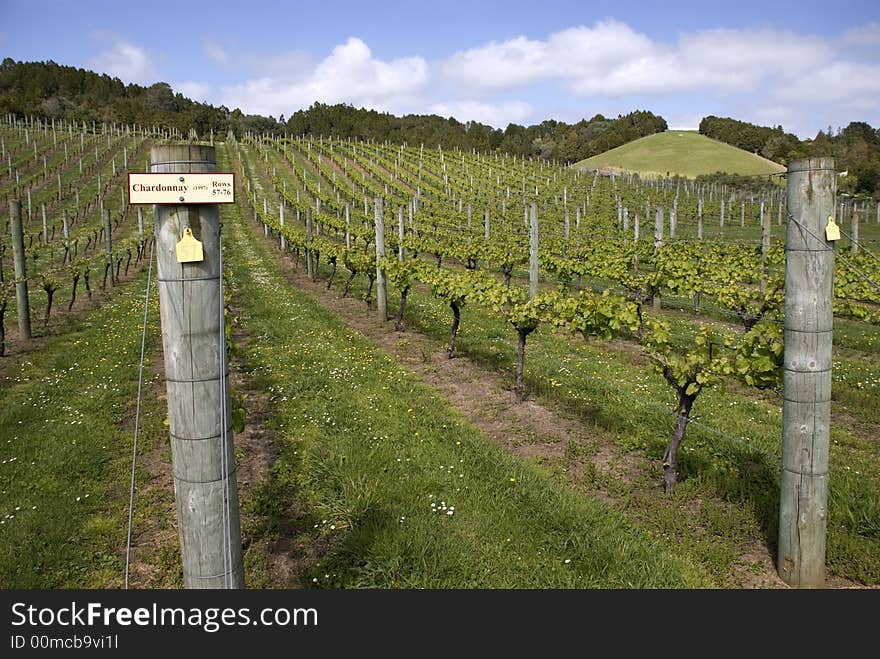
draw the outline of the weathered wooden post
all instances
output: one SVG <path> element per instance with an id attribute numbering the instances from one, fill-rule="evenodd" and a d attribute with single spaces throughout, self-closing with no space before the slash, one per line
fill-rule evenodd
<path id="1" fill-rule="evenodd" d="M 859 253 L 859 232 L 858 209 L 855 200 L 853 203 L 851 213 L 851 236 L 850 253 L 854 256 Z"/>
<path id="2" fill-rule="evenodd" d="M 286 252 L 287 243 L 286 242 L 286 237 L 284 231 L 285 222 L 284 201 L 283 197 L 279 206 L 280 246 L 282 253 Z"/>
<path id="3" fill-rule="evenodd" d="M 538 268 L 539 234 L 538 215 L 536 202 L 531 202 L 529 217 L 530 223 L 530 246 L 529 269 L 530 291 L 530 299 L 532 299 L 537 295 L 539 288 L 539 272 Z"/>
<path id="4" fill-rule="evenodd" d="M 658 206 L 656 212 L 655 218 L 654 249 L 655 253 L 660 249 L 661 249 L 664 243 L 664 221 L 662 209 Z M 662 301 L 660 295 L 654 295 L 652 301 L 652 307 L 654 311 L 659 311 L 662 307 Z"/>
<path id="5" fill-rule="evenodd" d="M 765 214 L 764 209 L 764 203 L 762 200 L 760 208 L 760 216 L 762 231 L 761 264 L 763 276 L 761 280 L 761 290 L 766 290 L 767 279 L 766 275 L 767 271 L 767 260 L 771 243 L 771 226 L 769 213 Z"/>
<path id="6" fill-rule="evenodd" d="M 654 239 L 654 249 L 657 250 L 663 246 L 664 238 L 664 218 L 662 209 L 658 207 L 655 216 Z"/>
<path id="7" fill-rule="evenodd" d="M 835 210 L 836 176 L 833 157 L 796 160 L 788 168 L 787 197 L 788 219 L 786 231 L 785 325 L 782 468 L 780 482 L 778 573 L 785 582 L 794 587 L 820 587 L 824 585 L 825 569 L 832 350 L 834 252 L 824 234 L 827 219 Z"/>
<path id="8" fill-rule="evenodd" d="M 229 398 L 228 368 L 226 364 L 219 206 L 213 203 L 187 204 L 155 204 L 154 209 L 157 264 L 174 481 L 184 581 L 186 588 L 243 588 L 243 573 L 235 460 Z M 216 172 L 215 148 L 193 145 L 165 145 L 152 147 L 151 171 L 181 173 Z M 178 261 L 177 246 L 184 236 L 202 241 L 202 260 Z"/>
<path id="9" fill-rule="evenodd" d="M 350 208 L 350 204 L 346 202 L 345 207 L 345 219 L 346 227 L 345 236 L 346 250 L 351 250 L 351 236 L 350 227 L 351 221 Z"/>
<path id="10" fill-rule="evenodd" d="M 112 239 L 111 234 L 111 228 L 110 213 L 109 209 L 104 209 L 102 212 L 102 216 L 105 242 L 106 264 L 109 269 L 111 283 L 115 284 L 116 282 L 113 265 Z"/>
<path id="11" fill-rule="evenodd" d="M 9 202 L 11 220 L 12 240 L 16 296 L 16 310 L 18 321 L 19 333 L 23 339 L 31 339 L 31 331 L 28 291 L 26 275 L 26 257 L 24 244 L 20 200 L 14 199 Z"/>
<path id="12" fill-rule="evenodd" d="M 312 214 L 311 207 L 306 207 L 306 239 L 305 250 L 307 270 L 307 275 L 310 280 L 314 280 L 316 275 L 315 270 L 316 270 L 312 252 Z"/>
<path id="13" fill-rule="evenodd" d="M 398 261 L 404 261 L 406 257 L 405 254 L 405 248 L 403 243 L 405 234 L 404 211 L 403 206 L 398 206 Z"/>
<path id="14" fill-rule="evenodd" d="M 384 228 L 383 201 L 382 197 L 377 196 L 374 203 L 375 212 L 374 216 L 375 220 L 375 234 L 376 268 L 377 274 L 376 278 L 377 300 L 379 314 L 382 321 L 388 320 L 387 311 L 387 297 L 386 274 L 384 267 L 381 266 L 381 260 L 386 256 L 386 252 L 384 234 Z"/>
<path id="15" fill-rule="evenodd" d="M 703 198 L 701 195 L 698 199 L 697 234 L 698 240 L 703 241 Z"/>

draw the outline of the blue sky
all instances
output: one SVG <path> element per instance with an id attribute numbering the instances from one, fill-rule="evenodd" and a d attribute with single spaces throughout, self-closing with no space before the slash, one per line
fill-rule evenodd
<path id="1" fill-rule="evenodd" d="M 79 2 L 0 0 L 0 54 L 20 61 L 48 60 L 99 71 L 142 85 L 164 80 L 190 98 L 278 117 L 318 102 L 344 102 L 396 113 L 433 113 L 505 127 L 508 122 L 528 124 L 552 118 L 571 122 L 600 113 L 611 116 L 645 108 L 666 117 L 670 127 L 694 128 L 705 115 L 731 116 L 763 125 L 778 125 L 805 138 L 821 129 L 861 120 L 880 127 L 880 1 L 819 2 L 641 2 L 537 1 L 347 2 L 247 2 Z"/>

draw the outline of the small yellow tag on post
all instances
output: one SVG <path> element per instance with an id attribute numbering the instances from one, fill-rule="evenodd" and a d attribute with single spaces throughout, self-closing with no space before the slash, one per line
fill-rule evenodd
<path id="1" fill-rule="evenodd" d="M 202 243 L 193 236 L 191 229 L 187 227 L 183 236 L 176 246 L 176 254 L 178 262 L 182 263 L 189 262 L 200 262 L 204 260 Z"/>
<path id="2" fill-rule="evenodd" d="M 840 229 L 838 225 L 834 222 L 834 217 L 829 215 L 828 218 L 828 222 L 825 229 L 826 237 L 827 241 L 835 241 L 841 239 Z"/>

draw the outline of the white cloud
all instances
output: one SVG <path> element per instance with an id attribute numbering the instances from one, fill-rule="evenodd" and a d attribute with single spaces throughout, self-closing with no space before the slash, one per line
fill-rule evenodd
<path id="1" fill-rule="evenodd" d="M 209 102 L 209 96 L 212 89 L 211 84 L 193 81 L 175 83 L 172 86 L 175 92 L 180 93 L 192 100 L 203 102 Z"/>
<path id="2" fill-rule="evenodd" d="M 638 32 L 620 21 L 610 20 L 590 26 L 575 26 L 535 40 L 520 36 L 502 42 L 494 41 L 452 54 L 437 64 L 439 81 L 452 88 L 465 88 L 467 96 L 479 104 L 487 94 L 516 89 L 529 99 L 540 84 L 540 94 L 569 95 L 588 100 L 583 111 L 586 116 L 629 98 L 650 110 L 661 97 L 665 106 L 677 106 L 687 114 L 711 113 L 710 106 L 730 108 L 721 112 L 744 119 L 775 125 L 790 120 L 798 125 L 784 125 L 787 129 L 813 134 L 820 114 L 824 125 L 832 116 L 836 126 L 854 120 L 880 122 L 880 23 L 871 23 L 832 37 L 803 35 L 772 29 L 711 29 L 681 34 L 673 41 L 662 41 Z M 799 110 L 800 105 L 814 108 L 809 112 Z"/>
<path id="3" fill-rule="evenodd" d="M 497 128 L 506 128 L 509 123 L 522 123 L 528 120 L 533 114 L 533 109 L 531 105 L 525 102 L 518 101 L 494 104 L 475 101 L 458 101 L 454 102 L 434 104 L 428 108 L 428 112 L 445 117 L 453 117 L 461 122 L 474 121 Z"/>
<path id="4" fill-rule="evenodd" d="M 639 108 L 663 112 L 672 125 L 694 127 L 705 114 L 721 114 L 767 125 L 779 125 L 805 136 L 828 124 L 845 125 L 852 119 L 880 123 L 880 47 L 880 23 L 873 23 L 835 35 L 817 37 L 770 29 L 713 29 L 684 33 L 666 40 L 649 37 L 620 21 L 608 20 L 589 26 L 574 26 L 537 39 L 524 36 L 481 44 L 429 63 L 419 56 L 388 60 L 377 57 L 362 40 L 353 36 L 320 59 L 295 49 L 262 56 L 244 54 L 228 58 L 227 68 L 238 68 L 245 76 L 241 83 L 221 88 L 218 100 L 229 107 L 239 107 L 247 113 L 286 115 L 317 102 L 351 104 L 391 112 L 428 112 L 499 126 L 545 119 L 553 107 L 566 108 L 572 122 L 599 112 L 609 116 Z M 206 53 L 211 45 L 216 60 L 228 55 L 222 47 L 205 42 Z M 191 87 L 194 98 L 212 91 Z"/>
<path id="5" fill-rule="evenodd" d="M 307 52 L 300 50 L 290 50 L 282 53 L 267 56 L 247 55 L 242 58 L 243 65 L 252 73 L 262 77 L 278 77 L 285 80 L 297 80 L 311 72 L 317 64 Z"/>
<path id="6" fill-rule="evenodd" d="M 818 68 L 807 76 L 794 79 L 774 90 L 772 95 L 779 103 L 820 106 L 832 106 L 844 109 L 844 114 L 856 120 L 856 114 L 880 109 L 880 65 L 862 64 L 847 62 L 831 62 L 826 65 Z"/>
<path id="7" fill-rule="evenodd" d="M 842 41 L 845 45 L 856 46 L 880 46 L 880 22 L 873 22 L 847 31 L 843 34 Z"/>
<path id="8" fill-rule="evenodd" d="M 210 59 L 219 64 L 226 64 L 229 58 L 227 53 L 222 46 L 211 40 L 204 40 L 203 47 L 205 53 Z"/>
<path id="9" fill-rule="evenodd" d="M 334 48 L 330 55 L 296 80 L 279 76 L 266 76 L 249 80 L 242 84 L 223 88 L 223 103 L 229 107 L 239 107 L 247 112 L 272 115 L 285 114 L 310 106 L 315 101 L 331 104 L 344 103 L 384 110 L 393 110 L 415 97 L 424 87 L 428 79 L 428 66 L 423 58 L 414 57 L 385 61 L 373 57 L 371 50 L 362 40 L 353 37 Z"/>
<path id="10" fill-rule="evenodd" d="M 521 37 L 456 53 L 441 64 L 441 71 L 451 80 L 477 90 L 493 90 L 513 88 L 550 80 L 562 81 L 575 94 L 581 96 L 609 96 L 668 93 L 697 89 L 720 91 L 751 91 L 768 77 L 787 76 L 806 71 L 828 58 L 831 53 L 830 47 L 819 40 L 774 31 L 710 30 L 682 36 L 675 46 L 655 41 L 618 21 L 605 21 L 592 27 L 578 26 L 552 34 L 542 42 Z"/>
<path id="11" fill-rule="evenodd" d="M 660 54 L 657 48 L 646 36 L 637 34 L 625 24 L 616 21 L 600 22 L 593 28 L 580 26 L 552 34 L 546 42 L 519 37 L 503 42 L 492 42 L 488 45 L 456 53 L 441 64 L 441 70 L 450 79 L 476 89 L 501 89 L 524 85 L 555 78 L 574 80 L 601 75 L 604 69 L 621 61 L 636 59 L 640 56 Z"/>
<path id="12" fill-rule="evenodd" d="M 518 38 L 501 43 L 492 42 L 486 46 L 456 53 L 442 65 L 442 72 L 454 81 L 478 89 L 499 89 L 530 84 L 548 76 L 549 70 L 546 54 L 546 48 L 542 42 L 528 40 L 523 37 Z"/>
<path id="13" fill-rule="evenodd" d="M 145 49 L 118 38 L 114 38 L 110 48 L 100 53 L 89 61 L 89 66 L 97 71 L 106 73 L 128 83 L 135 83 L 143 85 L 150 85 L 158 81 L 159 77 Z"/>

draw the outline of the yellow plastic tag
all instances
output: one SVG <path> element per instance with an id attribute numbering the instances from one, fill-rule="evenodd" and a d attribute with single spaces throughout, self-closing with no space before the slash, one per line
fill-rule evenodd
<path id="1" fill-rule="evenodd" d="M 202 243 L 193 236 L 191 229 L 187 227 L 183 236 L 176 246 L 176 254 L 178 262 L 200 262 L 204 260 Z"/>
<path id="2" fill-rule="evenodd" d="M 828 216 L 828 222 L 825 229 L 826 237 L 827 241 L 835 241 L 841 238 L 840 230 L 839 226 L 835 222 L 833 216 Z"/>

